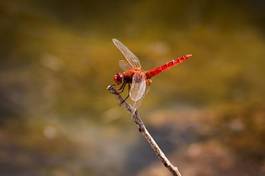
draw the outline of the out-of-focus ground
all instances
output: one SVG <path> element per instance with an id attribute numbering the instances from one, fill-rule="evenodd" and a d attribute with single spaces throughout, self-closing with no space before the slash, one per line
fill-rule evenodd
<path id="1" fill-rule="evenodd" d="M 254 0 L 212 2 L 208 0 L 200 1 L 117 1 L 113 2 L 71 1 L 12 0 L 0 2 L 0 158 L 0 175 L 17 176 L 44 175 L 61 176 L 80 175 L 93 175 L 109 176 L 116 175 L 141 176 L 170 175 L 156 158 L 132 122 L 129 115 L 105 89 L 112 81 L 113 74 L 119 71 L 118 61 L 122 56 L 111 42 L 111 38 L 117 38 L 123 42 L 139 57 L 144 68 L 148 69 L 161 64 L 177 56 L 192 53 L 193 57 L 186 62 L 154 78 L 153 83 L 140 108 L 141 115 L 151 133 L 173 163 L 177 165 L 183 175 L 196 176 L 236 176 L 265 176 L 265 83 L 264 78 L 265 68 L 265 2 Z"/>

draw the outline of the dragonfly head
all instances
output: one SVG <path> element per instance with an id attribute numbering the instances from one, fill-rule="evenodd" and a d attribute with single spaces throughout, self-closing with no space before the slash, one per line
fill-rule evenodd
<path id="1" fill-rule="evenodd" d="M 115 74 L 113 78 L 114 82 L 118 85 L 122 83 L 123 81 L 123 74 L 122 73 L 118 73 L 116 74 Z"/>

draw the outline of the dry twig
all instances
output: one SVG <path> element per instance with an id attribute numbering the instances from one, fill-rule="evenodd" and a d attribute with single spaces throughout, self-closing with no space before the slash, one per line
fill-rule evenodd
<path id="1" fill-rule="evenodd" d="M 168 159 L 155 141 L 146 128 L 138 112 L 139 111 L 136 111 L 134 112 L 133 108 L 126 102 L 112 85 L 109 85 L 107 88 L 108 91 L 113 94 L 117 97 L 120 103 L 122 103 L 122 107 L 123 106 L 132 114 L 132 118 L 135 123 L 138 127 L 139 131 L 144 137 L 151 147 L 154 152 L 164 165 L 174 176 L 181 176 L 180 172 L 179 172 L 178 168 L 173 165 L 172 164 Z"/>

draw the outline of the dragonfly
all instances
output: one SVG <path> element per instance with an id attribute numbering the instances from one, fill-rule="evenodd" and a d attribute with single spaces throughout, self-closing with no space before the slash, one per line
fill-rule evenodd
<path id="1" fill-rule="evenodd" d="M 147 91 L 147 87 L 151 85 L 152 81 L 151 78 L 152 78 L 165 71 L 185 61 L 193 55 L 191 54 L 187 54 L 176 58 L 160 66 L 152 68 L 148 70 L 143 70 L 139 60 L 137 56 L 124 45 L 123 43 L 116 39 L 112 39 L 112 40 L 114 44 L 122 54 L 126 60 L 122 59 L 119 61 L 119 65 L 123 72 L 116 73 L 113 78 L 115 85 L 120 87 L 117 89 L 119 94 L 123 92 L 124 91 L 126 86 L 128 85 L 128 94 L 121 103 L 121 104 L 125 102 L 130 96 L 131 101 L 133 102 L 132 107 L 134 111 L 135 112 L 144 96 Z"/>

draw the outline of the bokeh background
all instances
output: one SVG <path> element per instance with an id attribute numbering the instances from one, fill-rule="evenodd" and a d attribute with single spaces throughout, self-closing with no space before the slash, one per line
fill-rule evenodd
<path id="1" fill-rule="evenodd" d="M 231 0 L 215 1 L 205 0 L 197 1 L 193 0 L 159 1 L 155 0 L 133 1 L 126 0 L 106 1 L 20 0 L 0 1 L 0 159 L 0 175 L 17 176 L 43 175 L 60 176 L 84 175 L 117 176 L 121 175 L 136 176 L 169 176 L 168 172 L 156 158 L 131 121 L 130 116 L 106 90 L 106 86 L 111 83 L 113 74 L 119 71 L 118 61 L 122 56 L 112 43 L 111 39 L 116 38 L 125 43 L 140 59 L 143 67 L 147 69 L 164 63 L 180 55 L 192 53 L 193 58 L 153 79 L 153 83 L 140 108 L 141 115 L 149 130 L 173 163 L 178 166 L 183 175 L 196 176 L 236 176 L 258 176 L 265 175 L 265 51 L 265 2 L 260 0 L 247 0 L 235 1 Z"/>

